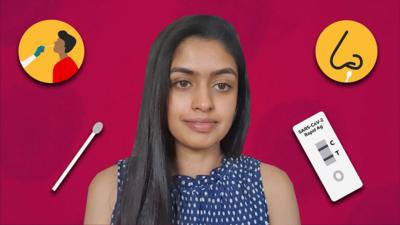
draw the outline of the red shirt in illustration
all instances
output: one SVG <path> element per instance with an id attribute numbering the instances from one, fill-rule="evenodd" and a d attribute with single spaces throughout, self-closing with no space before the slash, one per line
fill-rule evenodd
<path id="1" fill-rule="evenodd" d="M 55 83 L 63 81 L 68 79 L 74 75 L 77 72 L 78 68 L 74 61 L 68 56 L 58 62 L 54 67 L 53 72 L 53 83 Z"/>

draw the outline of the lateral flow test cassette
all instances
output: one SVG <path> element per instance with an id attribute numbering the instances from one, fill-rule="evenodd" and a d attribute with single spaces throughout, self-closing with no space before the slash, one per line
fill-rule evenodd
<path id="1" fill-rule="evenodd" d="M 300 143 L 312 165 L 330 198 L 334 202 L 361 188 L 363 184 L 356 171 L 334 131 L 325 114 L 322 111 L 293 126 L 293 131 Z"/>

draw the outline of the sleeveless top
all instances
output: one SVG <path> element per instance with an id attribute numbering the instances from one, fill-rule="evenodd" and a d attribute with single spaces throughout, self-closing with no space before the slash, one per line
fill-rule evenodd
<path id="1" fill-rule="evenodd" d="M 170 189 L 171 205 L 173 214 L 172 219 L 172 224 L 239 224 L 269 224 L 268 208 L 264 192 L 260 170 L 260 161 L 249 156 L 241 155 L 236 158 L 223 158 L 220 166 L 212 170 L 209 175 L 198 175 L 194 178 L 189 176 L 181 175 L 176 175 L 173 177 L 174 183 Z M 116 217 L 120 215 L 122 187 L 126 171 L 126 160 L 119 160 L 117 164 L 118 166 L 118 187 L 117 198 L 112 215 L 111 224 L 115 224 Z"/>

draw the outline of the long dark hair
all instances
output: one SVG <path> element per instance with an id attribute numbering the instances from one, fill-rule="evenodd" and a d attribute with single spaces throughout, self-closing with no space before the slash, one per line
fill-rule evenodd
<path id="1" fill-rule="evenodd" d="M 184 17 L 174 22 L 161 32 L 153 44 L 147 64 L 144 90 L 135 144 L 132 155 L 128 160 L 126 181 L 121 196 L 121 213 L 117 219 L 117 223 L 122 224 L 171 224 L 172 218 L 172 211 L 170 201 L 170 188 L 172 183 L 171 170 L 175 165 L 175 141 L 169 130 L 167 120 L 167 103 L 170 85 L 170 67 L 175 50 L 184 39 L 191 36 L 195 36 L 207 39 L 218 40 L 234 58 L 238 68 L 238 92 L 236 113 L 231 127 L 227 134 L 221 141 L 221 150 L 225 157 L 237 157 L 241 154 L 249 124 L 250 97 L 244 57 L 237 34 L 232 26 L 224 20 L 216 16 L 196 15 Z"/>

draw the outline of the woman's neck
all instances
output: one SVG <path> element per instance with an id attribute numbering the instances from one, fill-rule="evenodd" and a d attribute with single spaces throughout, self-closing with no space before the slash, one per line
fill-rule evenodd
<path id="1" fill-rule="evenodd" d="M 212 147 L 205 149 L 192 149 L 177 142 L 175 145 L 175 164 L 176 168 L 173 172 L 173 175 L 182 175 L 189 176 L 194 178 L 198 175 L 209 175 L 212 169 L 219 167 L 221 163 L 224 156 L 220 148 L 219 143 Z"/>

